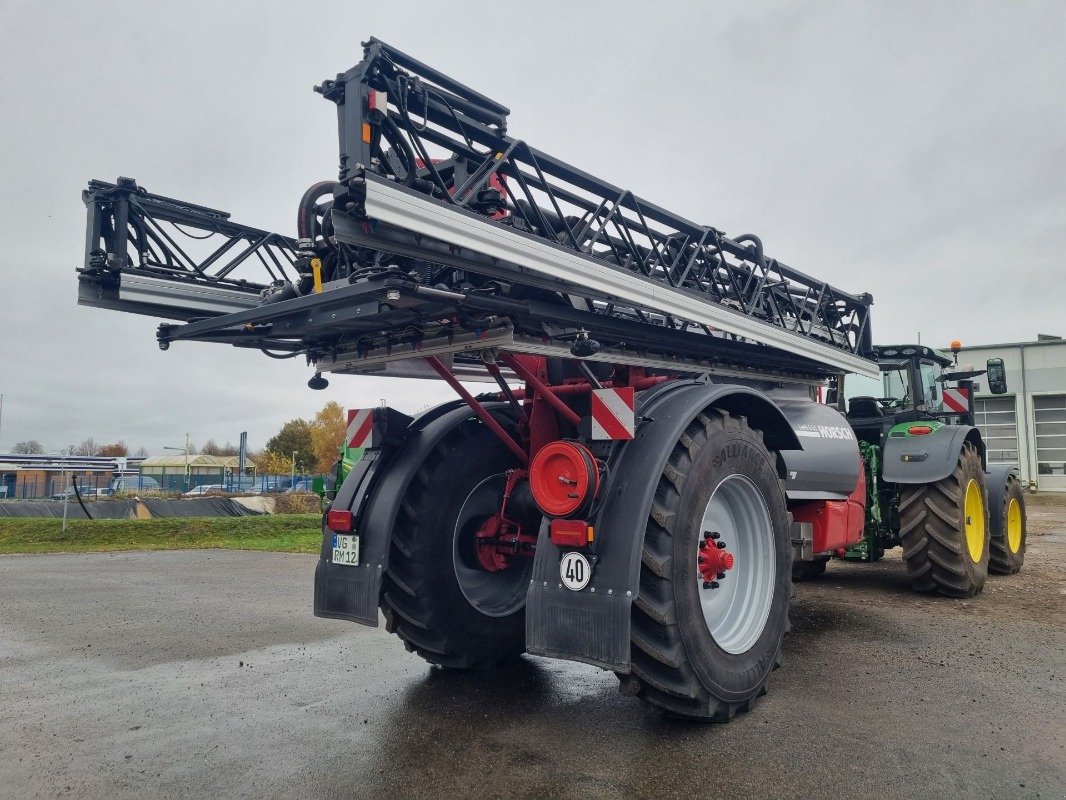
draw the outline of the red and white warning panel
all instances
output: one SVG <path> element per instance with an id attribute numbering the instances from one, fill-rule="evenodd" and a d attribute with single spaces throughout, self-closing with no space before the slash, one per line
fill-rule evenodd
<path id="1" fill-rule="evenodd" d="M 593 389 L 591 400 L 591 439 L 596 440 L 632 440 L 635 434 L 635 389 L 631 387 Z"/>
<path id="2" fill-rule="evenodd" d="M 944 387 L 942 396 L 945 410 L 957 413 L 967 413 L 969 406 L 969 390 L 964 388 L 956 388 Z"/>
<path id="3" fill-rule="evenodd" d="M 374 408 L 367 409 L 349 409 L 348 414 L 348 422 L 346 438 L 348 448 L 372 448 L 377 445 L 376 436 Z"/>

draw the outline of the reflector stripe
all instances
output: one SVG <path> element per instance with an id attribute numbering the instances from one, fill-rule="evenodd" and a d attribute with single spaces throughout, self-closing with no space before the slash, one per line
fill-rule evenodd
<path id="1" fill-rule="evenodd" d="M 348 411 L 348 426 L 346 434 L 347 448 L 355 448 L 372 446 L 372 439 L 374 420 L 373 409 L 354 409 Z"/>
<path id="2" fill-rule="evenodd" d="M 634 413 L 635 391 L 632 387 L 613 388 L 593 390 L 591 400 L 591 438 L 595 440 L 627 440 L 635 438 L 635 417 Z"/>
<path id="3" fill-rule="evenodd" d="M 969 399 L 968 390 L 957 388 L 947 388 L 946 386 L 943 390 L 943 403 L 945 407 L 951 411 L 958 413 L 965 413 L 968 411 Z"/>

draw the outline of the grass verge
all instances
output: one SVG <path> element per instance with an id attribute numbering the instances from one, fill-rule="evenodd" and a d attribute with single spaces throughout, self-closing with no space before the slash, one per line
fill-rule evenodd
<path id="1" fill-rule="evenodd" d="M 261 550 L 313 554 L 319 552 L 321 541 L 320 514 L 295 514 L 242 517 L 182 518 L 155 518 L 144 520 L 70 520 L 64 535 L 60 518 L 0 518 L 0 553 L 37 554 L 140 550 L 160 550 L 206 548 Z"/>

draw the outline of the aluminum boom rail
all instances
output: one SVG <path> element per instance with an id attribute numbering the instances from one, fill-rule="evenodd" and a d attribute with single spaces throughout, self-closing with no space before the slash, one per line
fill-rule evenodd
<path id="1" fill-rule="evenodd" d="M 497 275 L 514 278 L 524 268 L 546 279 L 543 284 L 602 300 L 619 301 L 704 325 L 795 354 L 847 372 L 877 376 L 877 367 L 868 360 L 843 349 L 826 347 L 822 342 L 744 314 L 727 306 L 711 303 L 692 292 L 654 283 L 637 274 L 492 222 L 473 214 L 459 212 L 394 184 L 367 176 L 364 205 L 367 217 L 434 238 L 454 248 L 463 248 L 491 257 L 498 267 L 512 265 L 510 277 L 502 268 Z M 340 224 L 335 220 L 339 238 L 344 238 Z"/>

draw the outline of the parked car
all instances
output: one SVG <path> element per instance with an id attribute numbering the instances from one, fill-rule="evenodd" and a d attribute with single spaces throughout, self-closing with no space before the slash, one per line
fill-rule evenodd
<path id="1" fill-rule="evenodd" d="M 160 491 L 161 487 L 157 480 L 149 476 L 143 475 L 134 475 L 130 476 L 119 476 L 112 479 L 110 489 L 111 493 L 122 492 L 151 491 Z"/>
<path id="2" fill-rule="evenodd" d="M 98 489 L 79 485 L 78 489 L 78 493 L 83 500 L 88 500 L 106 496 L 110 491 L 107 489 Z M 63 500 L 65 499 L 76 500 L 75 489 L 71 486 L 68 487 L 62 491 L 52 495 L 52 500 Z"/>
<path id="3" fill-rule="evenodd" d="M 220 494 L 226 492 L 222 484 L 206 484 L 194 487 L 188 491 L 183 493 L 182 497 L 193 497 L 202 496 L 213 493 Z"/>
<path id="4" fill-rule="evenodd" d="M 225 484 L 225 491 L 232 494 L 251 495 L 256 495 L 264 493 L 262 487 L 249 479 L 245 479 L 238 482 L 235 481 Z"/>
<path id="5" fill-rule="evenodd" d="M 313 481 L 309 479 L 302 479 L 295 482 L 290 488 L 284 490 L 284 493 L 299 492 L 309 492 L 313 491 Z"/>

